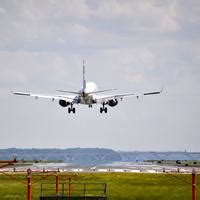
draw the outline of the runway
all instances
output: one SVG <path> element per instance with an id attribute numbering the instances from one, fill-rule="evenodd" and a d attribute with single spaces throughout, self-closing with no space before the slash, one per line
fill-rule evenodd
<path id="1" fill-rule="evenodd" d="M 34 172 L 46 172 L 51 171 L 68 172 L 72 172 L 77 173 L 86 172 L 90 173 L 95 172 L 102 172 L 107 173 L 111 172 L 138 173 L 187 173 L 191 173 L 194 168 L 196 172 L 200 172 L 200 168 L 198 167 L 188 167 L 180 166 L 182 167 L 176 166 L 160 165 L 151 163 L 143 162 L 138 163 L 130 162 L 114 162 L 114 163 L 98 165 L 96 166 L 83 166 L 70 163 L 35 163 L 31 165 L 27 166 L 14 166 L 7 168 L 0 169 L 0 171 L 17 172 L 26 172 L 29 168 Z"/>

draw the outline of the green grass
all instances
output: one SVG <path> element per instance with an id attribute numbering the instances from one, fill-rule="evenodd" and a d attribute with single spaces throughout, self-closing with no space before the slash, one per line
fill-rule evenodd
<path id="1" fill-rule="evenodd" d="M 81 173 L 73 178 L 73 182 L 89 183 L 94 182 L 107 182 L 107 194 L 109 200 L 188 200 L 192 199 L 191 192 L 191 175 L 179 174 L 173 176 L 166 174 L 147 174 L 123 173 Z M 2 200 L 6 199 L 19 200 L 26 200 L 26 192 L 27 188 L 26 184 L 21 183 L 24 181 L 26 182 L 26 174 L 12 174 L 12 176 L 7 176 L 0 174 L 0 199 Z M 38 200 L 40 195 L 40 187 L 41 183 L 55 183 L 55 176 L 49 177 L 42 181 L 38 180 L 42 177 L 34 174 L 32 176 L 32 182 L 37 182 L 32 185 L 32 200 Z M 60 173 L 59 174 L 60 183 L 67 183 L 66 174 Z M 197 180 L 197 193 L 200 197 L 200 191 L 198 187 L 200 181 L 198 175 Z M 52 187 L 53 190 L 52 195 L 55 190 L 55 186 Z M 200 199 L 198 196 L 197 195 L 197 199 Z"/>

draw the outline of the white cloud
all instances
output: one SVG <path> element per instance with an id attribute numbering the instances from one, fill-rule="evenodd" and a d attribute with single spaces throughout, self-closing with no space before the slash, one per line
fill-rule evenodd
<path id="1" fill-rule="evenodd" d="M 0 8 L 0 15 L 2 16 L 6 14 L 6 10 L 4 8 Z"/>
<path id="2" fill-rule="evenodd" d="M 54 82 L 55 81 L 61 81 L 68 78 L 69 74 L 72 73 L 69 66 L 73 66 L 73 61 L 69 58 L 65 58 L 61 56 L 54 54 L 41 53 L 29 52 L 0 52 L 0 58 L 1 62 L 0 67 L 0 78 L 1 82 L 5 82 L 10 87 L 14 87 L 11 89 L 15 89 L 20 87 L 29 89 L 31 87 L 38 87 L 38 84 L 42 83 L 43 87 L 47 88 L 50 80 Z M 52 82 L 49 86 L 49 90 L 52 86 Z M 5 88 L 5 84 L 4 85 Z"/>
<path id="3" fill-rule="evenodd" d="M 111 22 L 115 21 L 115 23 L 121 25 L 123 30 L 123 24 L 125 24 L 127 29 L 134 31 L 138 30 L 145 31 L 149 31 L 172 32 L 177 31 L 181 28 L 177 19 L 177 5 L 175 1 L 169 3 L 169 2 L 162 3 L 160 4 L 155 1 L 130 1 L 128 0 L 124 1 L 120 1 L 112 0 L 110 1 L 102 1 L 98 3 L 97 8 L 93 11 L 93 15 L 101 19 L 111 21 Z"/>
<path id="4" fill-rule="evenodd" d="M 197 93 L 200 84 L 199 51 L 199 4 L 196 0 L 185 3 L 181 1 L 156 1 L 112 0 L 108 1 L 60 0 L 50 0 L 38 1 L 25 0 L 23 1 L 3 1 L 0 6 L 0 71 L 1 119 L 0 132 L 5 135 L 4 146 L 8 146 L 10 142 L 10 134 L 16 139 L 18 146 L 24 146 L 24 141 L 20 141 L 19 137 L 28 134 L 31 139 L 30 145 L 38 146 L 35 134 L 44 138 L 51 135 L 48 141 L 38 145 L 55 146 L 54 134 L 58 134 L 58 142 L 60 147 L 73 146 L 84 144 L 89 146 L 93 145 L 129 149 L 147 149 L 154 147 L 160 150 L 171 149 L 171 138 L 176 137 L 177 149 L 184 149 L 189 134 L 195 136 L 194 132 L 199 129 L 198 120 L 199 110 Z M 123 91 L 134 92 L 138 89 L 146 90 L 153 89 L 159 89 L 164 82 L 165 92 L 159 97 L 150 97 L 137 101 L 130 99 L 113 109 L 109 107 L 109 114 L 103 116 L 98 113 L 98 107 L 91 110 L 81 106 L 77 106 L 77 112 L 76 116 L 66 115 L 66 111 L 57 105 L 42 100 L 37 102 L 28 99 L 12 96 L 6 91 L 12 89 L 33 89 L 38 92 L 57 89 L 78 89 L 82 81 L 81 71 L 82 59 L 86 59 L 87 75 L 87 80 L 92 80 L 97 82 L 100 89 L 116 87 Z M 188 146 L 192 147 L 197 139 L 192 137 Z M 160 141 L 160 145 L 155 142 L 155 138 Z M 88 133 L 88 124 L 90 124 L 90 130 Z M 199 150 L 198 145 L 194 148 Z"/>
<path id="5" fill-rule="evenodd" d="M 183 23 L 185 24 L 183 25 L 187 25 L 188 23 L 195 24 L 199 24 L 200 22 L 200 14 L 199 16 L 200 10 L 200 2 L 196 0 L 192 0 L 190 1 L 186 1 L 183 3 L 181 4 L 179 1 L 179 17 L 182 22 Z"/>
<path id="6" fill-rule="evenodd" d="M 12 47 L 22 45 L 21 48 L 27 48 L 31 45 L 39 46 L 49 44 L 55 45 L 64 44 L 70 44 L 81 45 L 85 44 L 93 47 L 113 45 L 114 40 L 117 45 L 117 40 L 121 38 L 124 31 L 128 31 L 157 32 L 169 32 L 178 31 L 180 28 L 177 18 L 177 6 L 175 2 L 171 3 L 155 4 L 154 1 L 118 1 L 114 0 L 108 1 L 102 1 L 96 2 L 96 6 L 91 6 L 92 2 L 88 1 L 79 0 L 71 1 L 64 0 L 56 1 L 22 1 L 2 4 L 1 10 L 5 10 L 2 15 L 0 22 L 1 27 L 0 36 L 2 44 L 2 48 L 10 48 Z"/>

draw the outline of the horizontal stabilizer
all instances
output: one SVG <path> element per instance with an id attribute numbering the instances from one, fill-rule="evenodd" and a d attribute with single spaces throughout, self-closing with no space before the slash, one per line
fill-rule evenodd
<path id="1" fill-rule="evenodd" d="M 66 93 L 74 94 L 78 95 L 82 93 L 78 92 L 70 91 L 62 90 L 57 90 L 55 91 Z"/>
<path id="2" fill-rule="evenodd" d="M 101 93 L 109 91 L 113 91 L 117 89 L 105 89 L 107 90 L 103 90 L 91 92 L 87 92 L 87 94 L 92 94 Z M 59 92 L 69 93 L 79 95 L 83 92 L 78 92 L 63 90 L 55 90 Z"/>
<path id="3" fill-rule="evenodd" d="M 107 90 L 102 90 L 91 92 L 88 93 L 90 94 L 103 93 L 104 92 L 113 91 L 117 89 L 105 89 Z"/>

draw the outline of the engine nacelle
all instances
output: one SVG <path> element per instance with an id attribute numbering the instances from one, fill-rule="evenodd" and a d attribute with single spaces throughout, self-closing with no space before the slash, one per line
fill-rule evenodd
<path id="1" fill-rule="evenodd" d="M 112 107 L 116 106 L 118 104 L 118 100 L 116 99 L 112 99 L 108 101 L 108 105 Z"/>
<path id="2" fill-rule="evenodd" d="M 70 103 L 64 100 L 59 100 L 59 105 L 63 107 L 66 107 L 70 105 Z"/>

